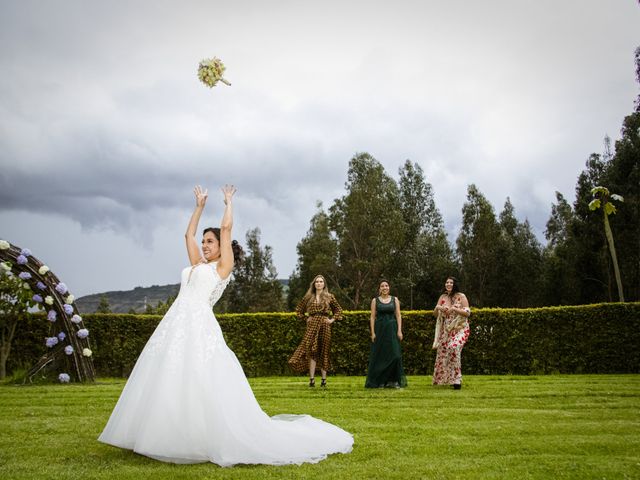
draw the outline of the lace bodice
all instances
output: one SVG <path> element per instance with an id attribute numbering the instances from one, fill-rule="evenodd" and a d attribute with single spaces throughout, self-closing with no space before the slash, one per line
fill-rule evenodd
<path id="1" fill-rule="evenodd" d="M 181 284 L 179 294 L 180 297 L 188 297 L 191 301 L 206 302 L 212 307 L 219 300 L 230 280 L 231 274 L 225 279 L 221 279 L 216 268 L 217 262 L 199 264 L 193 267 L 187 267 L 182 271 L 181 278 Z"/>

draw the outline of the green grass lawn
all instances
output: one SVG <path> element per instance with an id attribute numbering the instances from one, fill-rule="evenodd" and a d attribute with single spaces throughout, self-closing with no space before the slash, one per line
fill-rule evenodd
<path id="1" fill-rule="evenodd" d="M 121 379 L 100 380 L 96 385 L 0 386 L 0 479 L 65 478 L 84 479 L 105 478 L 132 479 L 243 478 L 375 479 L 456 478 L 473 479 L 640 478 L 640 375 L 555 375 L 550 376 L 465 376 L 463 389 L 459 391 L 431 386 L 429 377 L 409 377 L 409 388 L 402 390 L 364 390 L 364 377 L 330 377 L 327 390 L 307 388 L 304 378 L 280 377 L 250 379 L 251 384 L 263 409 L 272 415 L 280 413 L 307 413 L 336 424 L 355 435 L 354 451 L 347 455 L 333 455 L 319 464 L 296 466 L 242 466 L 222 468 L 212 464 L 182 465 L 165 464 L 96 441 L 124 385 Z"/>

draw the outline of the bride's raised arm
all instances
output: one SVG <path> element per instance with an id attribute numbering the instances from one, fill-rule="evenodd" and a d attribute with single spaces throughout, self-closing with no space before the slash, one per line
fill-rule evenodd
<path id="1" fill-rule="evenodd" d="M 224 279 L 228 277 L 233 269 L 234 263 L 234 255 L 232 245 L 231 235 L 233 222 L 232 198 L 237 189 L 232 185 L 225 185 L 222 189 L 224 196 L 225 207 L 220 229 L 220 250 L 221 256 L 217 266 L 217 270 L 220 277 Z"/>
<path id="2" fill-rule="evenodd" d="M 203 261 L 198 244 L 195 238 L 200 218 L 208 196 L 208 191 L 198 185 L 194 188 L 194 192 L 196 201 L 196 206 L 189 222 L 185 235 L 186 245 L 190 263 L 193 266 Z"/>

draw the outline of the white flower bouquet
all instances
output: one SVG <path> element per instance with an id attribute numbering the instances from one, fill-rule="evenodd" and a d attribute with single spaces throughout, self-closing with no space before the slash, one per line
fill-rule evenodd
<path id="1" fill-rule="evenodd" d="M 215 57 L 211 59 L 204 59 L 199 63 L 198 72 L 198 78 L 206 85 L 212 89 L 219 81 L 230 86 L 230 82 L 223 78 L 223 74 L 226 68 L 220 59 Z"/>

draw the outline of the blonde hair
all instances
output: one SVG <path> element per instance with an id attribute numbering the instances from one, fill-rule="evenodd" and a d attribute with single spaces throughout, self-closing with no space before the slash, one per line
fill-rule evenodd
<path id="1" fill-rule="evenodd" d="M 321 301 L 328 307 L 330 303 L 331 299 L 331 295 L 328 289 L 326 280 L 323 275 L 316 275 L 311 282 L 308 290 L 305 295 L 305 299 L 309 300 L 313 299 L 316 295 L 315 281 L 319 278 L 322 278 L 324 282 L 324 286 L 323 290 L 319 294 Z"/>

